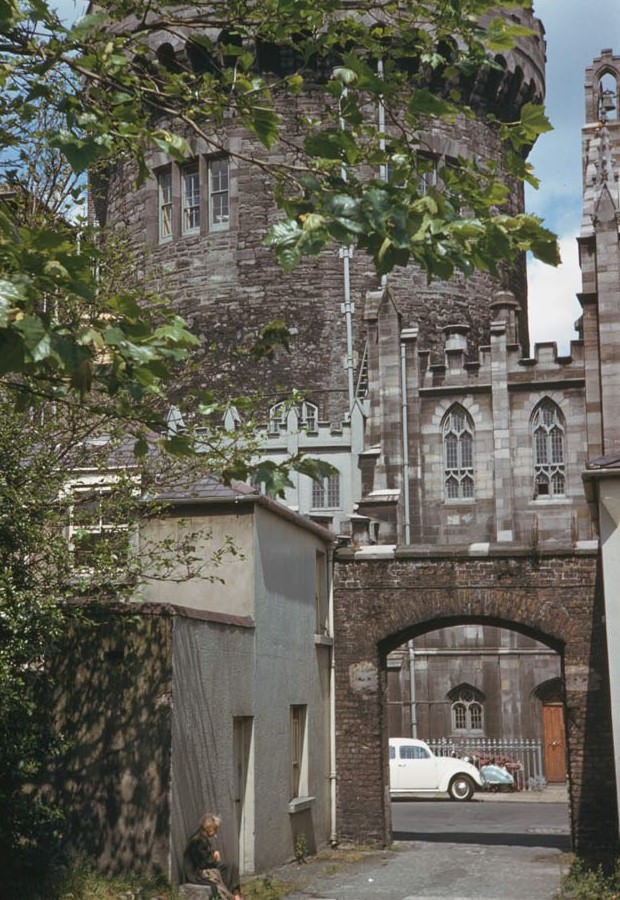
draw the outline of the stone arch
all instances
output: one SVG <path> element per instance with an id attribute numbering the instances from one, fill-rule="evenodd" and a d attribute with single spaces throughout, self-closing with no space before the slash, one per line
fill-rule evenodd
<path id="1" fill-rule="evenodd" d="M 596 104 L 599 121 L 610 120 L 617 120 L 620 116 L 620 73 L 614 68 L 609 65 L 605 65 L 596 75 Z"/>
<path id="2" fill-rule="evenodd" d="M 532 698 L 544 702 L 561 702 L 564 698 L 564 687 L 561 678 L 552 678 L 537 685 L 532 692 Z"/>
<path id="3" fill-rule="evenodd" d="M 419 634 L 457 624 L 487 624 L 518 631 L 547 645 L 561 654 L 565 685 L 573 841 L 579 852 L 617 843 L 616 803 L 605 785 L 605 778 L 613 779 L 613 759 L 602 592 L 596 553 L 550 553 L 535 558 L 527 550 L 472 556 L 457 552 L 407 547 L 377 556 L 351 551 L 337 551 L 334 584 L 335 652 L 337 713 L 338 829 L 340 838 L 387 844 L 391 839 L 390 799 L 388 787 L 387 720 L 384 701 L 387 682 L 387 653 Z"/>

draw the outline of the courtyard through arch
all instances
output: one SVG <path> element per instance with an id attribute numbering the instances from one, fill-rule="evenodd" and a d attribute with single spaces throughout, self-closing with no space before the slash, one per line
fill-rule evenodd
<path id="1" fill-rule="evenodd" d="M 571 834 L 574 849 L 586 853 L 617 845 L 617 827 L 606 649 L 599 567 L 596 553 L 535 554 L 526 550 L 508 555 L 498 552 L 475 556 L 457 549 L 432 552 L 409 548 L 388 553 L 383 548 L 375 556 L 369 551 L 338 551 L 334 578 L 337 798 L 339 839 L 388 844 L 392 838 L 388 771 L 387 654 L 418 635 L 466 623 L 506 628 L 543 643 L 561 656 L 564 687 Z"/>

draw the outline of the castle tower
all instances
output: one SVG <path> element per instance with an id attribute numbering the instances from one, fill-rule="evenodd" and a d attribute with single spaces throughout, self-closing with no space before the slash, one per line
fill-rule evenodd
<path id="1" fill-rule="evenodd" d="M 150 175 L 141 188 L 133 189 L 135 172 L 122 162 L 95 188 L 93 205 L 102 226 L 126 230 L 144 276 L 162 292 L 171 296 L 209 350 L 199 377 L 204 386 L 227 392 L 264 392 L 267 407 L 296 388 L 316 405 L 321 422 L 339 421 L 350 415 L 350 395 L 365 393 L 364 366 L 367 329 L 364 317 L 364 296 L 381 288 L 369 260 L 358 254 L 346 260 L 336 247 L 325 251 L 317 258 L 305 259 L 291 274 L 283 273 L 262 240 L 276 217 L 269 178 L 245 159 L 262 154 L 271 159 L 284 157 L 281 146 L 267 152 L 250 139 L 240 123 L 231 116 L 218 127 L 219 154 L 201 138 L 190 137 L 194 158 L 181 166 L 154 148 L 149 159 Z M 463 97 L 479 114 L 478 118 L 433 122 L 423 140 L 430 167 L 458 158 L 501 159 L 502 151 L 496 128 L 484 119 L 488 111 L 507 121 L 517 117 L 523 102 L 543 100 L 545 51 L 543 26 L 527 11 L 510 10 L 513 18 L 534 30 L 511 51 L 495 58 L 499 66 L 461 86 Z M 390 295 L 405 324 L 416 322 L 423 344 L 443 356 L 443 329 L 456 322 L 467 325 L 470 353 L 490 335 L 490 303 L 498 287 L 512 290 L 519 304 L 519 332 L 524 345 L 528 344 L 525 268 L 523 260 L 499 279 L 483 274 L 428 284 L 426 274 L 411 266 L 393 272 L 389 278 Z M 291 352 L 257 364 L 243 354 L 267 321 L 281 318 L 292 332 Z M 302 117 L 319 115 L 327 97 L 319 83 L 289 98 L 280 113 L 290 121 L 290 135 L 298 134 Z M 163 36 L 155 53 L 162 64 L 181 60 L 199 72 L 201 60 L 188 28 L 187 35 Z M 287 59 L 277 46 L 257 55 L 257 64 L 278 75 L 287 74 Z M 509 205 L 512 212 L 523 209 L 523 185 L 513 183 Z"/>

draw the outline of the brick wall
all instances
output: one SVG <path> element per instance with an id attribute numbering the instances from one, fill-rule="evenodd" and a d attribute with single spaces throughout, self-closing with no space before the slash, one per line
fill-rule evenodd
<path id="1" fill-rule="evenodd" d="M 555 553 L 535 559 L 526 553 L 499 551 L 496 556 L 476 559 L 454 552 L 418 553 L 408 548 L 387 559 L 356 559 L 354 551 L 339 551 L 335 572 L 335 598 L 338 808 L 339 839 L 383 843 L 390 841 L 386 704 L 386 654 L 410 637 L 457 623 L 478 622 L 515 629 L 544 642 L 562 655 L 573 841 L 576 850 L 587 852 L 617 845 L 617 825 L 606 652 L 600 575 L 596 553 Z"/>

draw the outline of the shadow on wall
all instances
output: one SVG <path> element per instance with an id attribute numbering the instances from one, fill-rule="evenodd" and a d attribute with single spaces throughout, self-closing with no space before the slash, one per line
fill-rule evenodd
<path id="1" fill-rule="evenodd" d="M 588 857 L 598 856 L 607 860 L 614 859 L 619 850 L 617 809 L 609 681 L 608 652 L 605 629 L 605 613 L 601 564 L 599 560 L 589 643 L 591 650 L 590 657 L 587 661 L 588 672 L 583 674 L 584 683 L 573 685 L 578 689 L 588 691 L 583 723 L 584 735 L 583 746 L 590 749 L 583 759 L 583 786 L 580 806 L 572 812 L 577 824 L 575 833 L 583 835 L 585 822 L 589 828 L 596 822 L 596 831 L 588 841 Z M 581 724 L 574 721 L 574 712 L 571 708 L 569 689 L 571 685 L 567 683 L 567 712 L 570 729 Z M 581 848 L 576 845 L 575 850 L 579 853 Z M 593 852 L 592 847 L 599 849 Z"/>
<path id="2" fill-rule="evenodd" d="M 93 623 L 81 622 L 67 637 L 66 652 L 54 667 L 57 680 L 56 713 L 67 743 L 65 753 L 56 761 L 48 782 L 41 789 L 61 803 L 66 819 L 67 849 L 90 858 L 103 873 L 112 874 L 129 871 L 141 873 L 167 872 L 169 848 L 169 807 L 172 685 L 171 652 L 172 617 L 140 614 L 130 610 L 87 610 Z"/>

